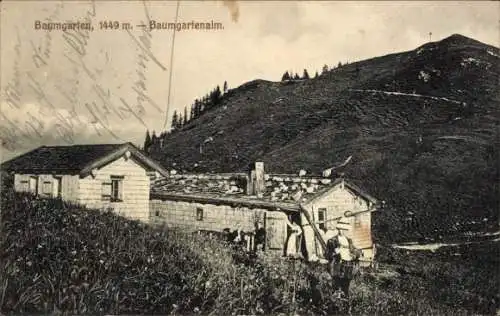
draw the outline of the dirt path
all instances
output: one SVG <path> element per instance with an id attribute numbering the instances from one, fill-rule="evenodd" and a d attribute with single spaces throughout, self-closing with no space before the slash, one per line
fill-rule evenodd
<path id="1" fill-rule="evenodd" d="M 441 242 L 435 243 L 420 244 L 415 242 L 411 243 L 393 244 L 392 247 L 395 248 L 411 250 L 428 250 L 433 252 L 440 248 L 445 247 L 465 245 L 472 244 L 481 243 L 487 241 L 491 241 L 495 242 L 500 241 L 500 230 L 499 232 L 487 233 L 477 236 L 478 240 L 460 242 L 456 242 L 442 243 Z"/>
<path id="2" fill-rule="evenodd" d="M 450 99 L 443 97 L 438 97 L 434 96 L 417 94 L 413 93 L 405 93 L 392 91 L 374 90 L 349 89 L 349 91 L 361 92 L 376 93 L 384 94 L 389 95 L 393 95 L 406 96 L 413 97 L 430 99 L 435 100 L 439 100 L 453 103 L 458 104 L 462 104 L 462 102 L 456 100 Z"/>
<path id="3" fill-rule="evenodd" d="M 460 135 L 451 135 L 447 136 L 442 136 L 435 139 L 438 140 L 461 140 L 470 142 L 474 142 L 483 145 L 488 145 L 488 142 L 485 141 L 477 137 L 468 136 Z"/>

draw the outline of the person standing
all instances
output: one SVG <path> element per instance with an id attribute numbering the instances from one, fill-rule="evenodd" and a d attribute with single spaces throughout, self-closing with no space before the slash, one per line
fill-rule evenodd
<path id="1" fill-rule="evenodd" d="M 288 237 L 286 245 L 286 256 L 296 258 L 301 256 L 301 240 L 302 230 L 300 226 L 294 221 L 289 219 L 288 218 L 286 222 L 288 227 L 290 230 L 290 234 L 289 232 Z"/>
<path id="2" fill-rule="evenodd" d="M 256 222 L 255 225 L 255 229 L 254 246 L 254 250 L 255 252 L 260 251 L 264 251 L 265 247 L 266 237 L 266 231 L 265 229 L 260 222 Z"/>
<path id="3" fill-rule="evenodd" d="M 356 274 L 359 262 L 359 258 L 361 254 L 360 250 L 355 247 L 351 239 L 346 236 L 346 232 L 350 230 L 351 228 L 350 222 L 344 217 L 337 222 L 336 228 L 338 232 L 337 236 L 328 240 L 327 245 L 327 252 L 326 256 L 329 262 L 329 271 L 332 277 L 333 284 L 336 289 L 348 299 L 350 283 Z"/>

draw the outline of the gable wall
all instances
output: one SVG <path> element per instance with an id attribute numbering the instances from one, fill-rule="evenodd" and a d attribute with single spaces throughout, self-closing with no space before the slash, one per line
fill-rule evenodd
<path id="1" fill-rule="evenodd" d="M 347 188 L 343 188 L 339 185 L 321 197 L 308 204 L 307 207 L 314 221 L 317 222 L 319 218 L 319 209 L 323 208 L 326 209 L 326 227 L 329 229 L 335 229 L 338 220 L 331 220 L 344 216 L 345 211 L 350 211 L 354 213 L 368 210 L 368 204 L 364 199 L 349 191 Z M 371 213 L 365 212 L 348 218 L 352 227 L 346 234 L 353 242 L 356 247 L 362 249 L 366 260 L 371 260 L 373 256 L 373 243 L 371 235 Z M 306 226 L 304 234 L 306 235 L 306 248 L 309 252 L 316 253 L 319 257 L 323 256 L 320 244 L 314 240 L 314 233 L 312 228 Z M 307 219 L 302 215 L 302 223 L 307 223 Z M 316 225 L 319 230 L 319 224 Z"/>
<path id="2" fill-rule="evenodd" d="M 107 209 L 110 208 L 118 214 L 133 219 L 139 219 L 145 221 L 149 220 L 149 203 L 150 179 L 145 169 L 133 160 L 133 158 L 127 159 L 122 157 L 97 170 L 95 177 L 89 175 L 79 180 L 79 188 L 80 194 L 78 199 L 79 203 L 91 208 Z M 111 181 L 111 176 L 123 176 L 123 202 L 111 202 L 103 199 L 103 183 Z"/>

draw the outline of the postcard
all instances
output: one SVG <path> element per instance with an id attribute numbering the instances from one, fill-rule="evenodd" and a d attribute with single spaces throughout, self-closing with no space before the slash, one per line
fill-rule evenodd
<path id="1" fill-rule="evenodd" d="M 1 1 L 0 54 L 0 185 L 0 310 L 2 314 L 181 315 L 433 315 L 500 314 L 499 277 L 499 150 L 500 2 L 490 1 L 349 1 L 135 0 L 21 1 Z"/>

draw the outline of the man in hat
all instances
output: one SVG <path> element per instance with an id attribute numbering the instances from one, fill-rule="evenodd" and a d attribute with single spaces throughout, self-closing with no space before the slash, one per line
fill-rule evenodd
<path id="1" fill-rule="evenodd" d="M 327 257 L 329 261 L 329 271 L 332 277 L 334 286 L 343 293 L 347 299 L 349 296 L 349 289 L 350 283 L 354 276 L 357 270 L 358 261 L 360 256 L 360 250 L 355 248 L 351 239 L 346 236 L 346 232 L 351 229 L 351 224 L 347 218 L 343 217 L 337 223 L 336 228 L 338 232 L 336 236 L 328 240 L 327 245 Z"/>

